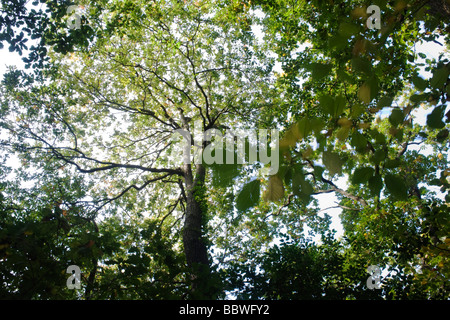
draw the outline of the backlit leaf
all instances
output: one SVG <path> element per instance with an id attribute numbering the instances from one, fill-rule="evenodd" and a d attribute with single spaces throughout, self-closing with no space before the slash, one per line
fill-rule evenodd
<path id="1" fill-rule="evenodd" d="M 363 102 L 367 104 L 369 104 L 371 100 L 371 89 L 368 83 L 363 83 L 360 87 L 358 91 L 358 98 Z"/>
<path id="2" fill-rule="evenodd" d="M 411 80 L 414 85 L 418 90 L 423 91 L 428 87 L 428 81 L 417 75 L 414 75 Z"/>
<path id="3" fill-rule="evenodd" d="M 215 164 L 215 163 L 211 165 L 210 166 L 212 170 L 212 180 L 214 185 L 219 186 L 228 186 L 233 183 L 234 178 L 238 177 L 240 170 L 236 160 L 234 164 Z"/>
<path id="4" fill-rule="evenodd" d="M 324 95 L 319 98 L 320 107 L 321 107 L 325 114 L 334 115 L 334 98 L 329 95 Z"/>
<path id="5" fill-rule="evenodd" d="M 340 35 L 343 37 L 348 38 L 350 37 L 358 34 L 360 29 L 360 26 L 356 24 L 345 22 L 344 22 L 340 24 L 338 31 L 339 35 Z"/>
<path id="6" fill-rule="evenodd" d="M 445 124 L 442 120 L 444 116 L 445 109 L 445 105 L 440 105 L 442 106 L 435 107 L 433 111 L 427 116 L 427 125 L 432 128 L 438 129 L 442 129 L 445 125 Z"/>
<path id="7" fill-rule="evenodd" d="M 357 72 L 366 74 L 367 75 L 371 75 L 372 71 L 372 65 L 369 60 L 365 59 L 367 58 L 356 57 L 351 59 L 352 68 Z"/>
<path id="8" fill-rule="evenodd" d="M 321 79 L 329 74 L 332 68 L 331 65 L 327 64 L 318 63 L 314 63 L 310 65 L 308 69 L 311 71 L 313 80 L 316 81 Z"/>
<path id="9" fill-rule="evenodd" d="M 374 173 L 374 169 L 370 167 L 363 167 L 355 169 L 351 179 L 352 183 L 357 184 L 362 184 L 368 182 L 371 177 L 372 177 Z"/>
<path id="10" fill-rule="evenodd" d="M 347 101 L 344 96 L 339 95 L 335 98 L 334 107 L 334 115 L 335 117 L 340 116 L 343 112 L 345 108 Z"/>
<path id="11" fill-rule="evenodd" d="M 342 169 L 343 162 L 337 153 L 335 153 L 330 151 L 326 151 L 324 152 L 323 153 L 323 163 L 328 170 L 330 175 L 332 176 L 336 174 L 340 174 Z"/>
<path id="12" fill-rule="evenodd" d="M 236 208 L 240 211 L 244 211 L 248 209 L 257 205 L 260 199 L 260 180 L 256 179 L 252 181 L 245 184 L 240 192 L 237 197 L 236 204 Z"/>
<path id="13" fill-rule="evenodd" d="M 404 179 L 397 175 L 391 174 L 386 174 L 385 178 L 386 188 L 390 194 L 399 200 L 406 200 L 407 198 L 407 187 L 406 187 Z"/>
<path id="14" fill-rule="evenodd" d="M 311 132 L 312 131 L 311 122 L 307 117 L 303 117 L 303 118 L 299 120 L 297 124 L 298 128 L 298 133 L 299 131 L 300 138 L 305 139 Z"/>
<path id="15" fill-rule="evenodd" d="M 404 119 L 404 115 L 402 110 L 398 108 L 394 108 L 396 109 L 393 109 L 390 116 L 389 117 L 389 122 L 395 127 L 402 123 Z"/>
<path id="16" fill-rule="evenodd" d="M 385 159 L 386 155 L 384 150 L 383 149 L 380 149 L 376 150 L 372 158 L 373 162 L 376 164 L 380 164 Z"/>
<path id="17" fill-rule="evenodd" d="M 356 131 L 352 135 L 351 144 L 355 149 L 357 151 L 361 153 L 365 152 L 367 147 L 367 141 L 365 137 L 360 133 Z"/>
<path id="18" fill-rule="evenodd" d="M 282 179 L 277 175 L 271 175 L 269 179 L 268 187 L 264 194 L 264 199 L 268 201 L 272 201 L 274 202 L 279 200 L 283 198 L 284 196 L 284 187 Z"/>
<path id="19" fill-rule="evenodd" d="M 382 97 L 382 98 L 378 100 L 377 107 L 377 108 L 381 109 L 385 107 L 390 107 L 392 103 L 393 99 L 392 97 Z"/>
<path id="20" fill-rule="evenodd" d="M 292 183 L 293 193 L 297 196 L 303 201 L 305 202 L 309 202 L 311 200 L 310 196 L 313 192 L 314 191 L 312 186 L 305 178 L 305 177 L 301 171 L 296 171 L 293 176 Z"/>
<path id="21" fill-rule="evenodd" d="M 345 138 L 346 140 L 348 136 L 351 128 L 349 127 L 342 127 L 340 128 L 339 128 L 336 134 L 336 137 L 341 141 L 345 141 Z"/>
<path id="22" fill-rule="evenodd" d="M 381 177 L 379 174 L 375 174 L 375 175 L 369 178 L 369 184 L 368 184 L 371 194 L 374 195 L 378 196 L 383 187 L 383 182 Z"/>
<path id="23" fill-rule="evenodd" d="M 432 78 L 430 80 L 430 86 L 436 89 L 441 89 L 447 81 L 449 77 L 449 68 L 444 65 L 439 68 L 434 70 Z"/>

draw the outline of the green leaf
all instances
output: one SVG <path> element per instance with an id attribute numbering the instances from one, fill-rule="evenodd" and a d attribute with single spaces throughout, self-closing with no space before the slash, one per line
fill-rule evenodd
<path id="1" fill-rule="evenodd" d="M 328 95 L 324 95 L 319 98 L 319 102 L 320 106 L 326 115 L 327 114 L 331 115 L 333 116 L 335 112 L 333 111 L 335 110 L 334 105 L 334 100 L 332 96 Z"/>
<path id="2" fill-rule="evenodd" d="M 336 136 L 340 141 L 345 141 L 345 140 L 348 136 L 351 129 L 351 127 L 342 127 L 337 131 Z"/>
<path id="3" fill-rule="evenodd" d="M 234 180 L 240 173 L 239 166 L 236 159 L 235 164 L 217 164 L 215 163 L 209 166 L 212 170 L 212 181 L 215 186 L 222 187 L 226 187 L 232 184 Z"/>
<path id="4" fill-rule="evenodd" d="M 449 131 L 448 129 L 444 129 L 442 130 L 437 134 L 436 139 L 437 142 L 442 143 L 447 140 L 447 139 L 449 135 Z"/>
<path id="5" fill-rule="evenodd" d="M 367 104 L 369 104 L 371 100 L 371 89 L 368 83 L 364 82 L 360 87 L 357 94 L 359 99 L 363 102 Z"/>
<path id="6" fill-rule="evenodd" d="M 385 145 L 386 143 L 386 136 L 375 129 L 371 129 L 370 131 L 370 135 L 374 138 L 377 144 L 381 145 Z"/>
<path id="7" fill-rule="evenodd" d="M 312 186 L 309 182 L 305 180 L 305 177 L 301 171 L 294 172 L 294 176 L 292 181 L 292 185 L 293 193 L 297 196 L 302 200 L 306 202 L 308 202 L 311 200 L 310 196 L 313 192 L 314 191 Z"/>
<path id="8" fill-rule="evenodd" d="M 389 121 L 392 125 L 396 127 L 403 122 L 404 118 L 404 115 L 402 110 L 398 108 L 394 108 L 392 111 L 390 116 L 389 117 Z"/>
<path id="9" fill-rule="evenodd" d="M 367 75 L 371 75 L 372 73 L 372 66 L 369 60 L 365 58 L 357 57 L 351 59 L 352 68 L 357 72 L 366 74 Z"/>
<path id="10" fill-rule="evenodd" d="M 322 159 L 323 163 L 328 170 L 329 170 L 329 173 L 332 177 L 335 173 L 340 174 L 342 169 L 343 162 L 340 158 L 338 154 L 330 151 L 324 151 Z"/>
<path id="11" fill-rule="evenodd" d="M 242 212 L 248 209 L 257 205 L 260 199 L 260 180 L 256 179 L 251 181 L 244 185 L 237 197 L 236 206 L 237 210 Z"/>
<path id="12" fill-rule="evenodd" d="M 334 117 L 340 116 L 343 112 L 347 103 L 347 101 L 344 96 L 339 95 L 335 98 L 329 95 L 324 95 L 319 98 L 319 103 L 321 107 L 325 114 L 328 114 Z"/>
<path id="13" fill-rule="evenodd" d="M 431 79 L 430 80 L 430 86 L 436 89 L 441 89 L 447 81 L 449 76 L 449 69 L 444 65 L 439 68 L 434 70 L 433 71 L 433 75 Z"/>
<path id="14" fill-rule="evenodd" d="M 279 200 L 283 198 L 284 196 L 284 187 L 282 179 L 277 175 L 271 175 L 269 179 L 268 187 L 264 194 L 264 199 L 268 201 L 272 201 L 274 202 Z M 258 190 L 258 195 L 259 193 L 259 188 Z"/>
<path id="15" fill-rule="evenodd" d="M 381 176 L 378 174 L 373 175 L 375 176 L 370 177 L 368 182 L 369 189 L 372 195 L 377 196 L 378 196 L 383 187 L 383 182 Z"/>
<path id="16" fill-rule="evenodd" d="M 308 69 L 311 71 L 312 75 L 311 75 L 313 80 L 316 81 L 321 79 L 329 74 L 332 68 L 332 66 L 328 64 L 316 63 L 312 63 L 309 67 Z"/>
<path id="17" fill-rule="evenodd" d="M 356 24 L 345 22 L 344 22 L 339 25 L 338 34 L 345 38 L 349 38 L 359 33 L 360 27 L 361 26 Z"/>
<path id="18" fill-rule="evenodd" d="M 407 200 L 407 187 L 405 184 L 404 179 L 397 175 L 391 174 L 386 174 L 385 179 L 386 188 L 391 195 L 395 198 L 399 200 Z"/>
<path id="19" fill-rule="evenodd" d="M 368 104 L 375 98 L 378 92 L 379 88 L 378 84 L 378 80 L 375 76 L 371 75 L 360 87 L 358 91 L 358 98 L 365 103 Z"/>
<path id="20" fill-rule="evenodd" d="M 366 152 L 367 148 L 367 141 L 365 137 L 360 133 L 356 131 L 352 135 L 351 144 L 355 149 L 358 152 L 362 153 Z"/>
<path id="21" fill-rule="evenodd" d="M 319 118 L 312 118 L 314 119 L 309 119 L 311 128 L 313 130 L 316 135 L 320 134 L 321 130 L 323 129 L 325 125 L 324 121 L 323 121 Z"/>
<path id="22" fill-rule="evenodd" d="M 439 179 L 432 179 L 429 183 L 430 185 L 437 186 L 441 186 L 442 184 L 441 180 Z"/>
<path id="23" fill-rule="evenodd" d="M 341 95 L 339 95 L 335 98 L 334 107 L 334 115 L 335 117 L 340 116 L 343 112 L 347 103 L 347 102 L 346 98 Z"/>
<path id="24" fill-rule="evenodd" d="M 366 108 L 364 105 L 360 104 L 353 104 L 351 108 L 350 118 L 357 118 L 362 114 L 365 112 Z"/>
<path id="25" fill-rule="evenodd" d="M 390 107 L 392 103 L 393 99 L 392 97 L 386 96 L 387 97 L 383 97 L 378 101 L 377 106 L 377 108 L 381 109 L 385 107 Z"/>
<path id="26" fill-rule="evenodd" d="M 348 73 L 341 69 L 338 69 L 336 72 L 337 75 L 340 80 L 345 82 L 352 83 L 354 82 L 354 80 Z"/>
<path id="27" fill-rule="evenodd" d="M 445 125 L 445 124 L 442 120 L 444 116 L 445 109 L 445 105 L 440 105 L 442 106 L 435 107 L 433 111 L 427 116 L 427 125 L 432 128 L 437 129 L 442 129 Z"/>
<path id="28" fill-rule="evenodd" d="M 351 182 L 355 184 L 363 184 L 369 181 L 369 180 L 374 174 L 374 169 L 370 167 L 363 167 L 355 169 L 351 179 Z"/>
<path id="29" fill-rule="evenodd" d="M 423 101 L 426 101 L 428 98 L 429 97 L 428 94 L 422 93 L 420 94 L 414 94 L 410 97 L 410 101 L 415 103 L 417 104 Z"/>
<path id="30" fill-rule="evenodd" d="M 282 166 L 279 173 L 280 175 L 283 174 L 283 178 L 286 185 L 288 185 L 291 183 L 293 175 L 293 169 L 291 166 L 287 167 L 288 166 L 284 167 Z"/>
<path id="31" fill-rule="evenodd" d="M 316 180 L 320 180 L 322 177 L 323 173 L 325 169 L 324 167 L 320 166 L 316 165 L 318 166 L 314 166 L 314 173 Z"/>
<path id="32" fill-rule="evenodd" d="M 378 149 L 374 154 L 372 159 L 375 164 L 378 164 L 385 160 L 386 155 L 384 150 L 380 149 Z"/>
<path id="33" fill-rule="evenodd" d="M 299 132 L 300 138 L 301 138 L 305 139 L 311 132 L 312 131 L 311 122 L 307 117 L 303 117 L 303 118 L 299 120 L 297 124 Z"/>
<path id="34" fill-rule="evenodd" d="M 425 59 L 426 57 L 426 55 L 424 53 L 420 52 L 418 54 L 420 58 Z"/>
<path id="35" fill-rule="evenodd" d="M 300 199 L 308 203 L 311 199 L 311 195 L 314 191 L 314 189 L 310 182 L 305 180 L 301 185 L 301 191 L 299 195 Z"/>
<path id="36" fill-rule="evenodd" d="M 428 87 L 428 81 L 417 75 L 414 75 L 411 80 L 414 85 L 418 90 L 423 91 Z"/>
<path id="37" fill-rule="evenodd" d="M 328 44 L 330 48 L 333 48 L 337 50 L 340 50 L 346 47 L 347 43 L 347 39 L 344 37 L 338 34 L 337 34 L 334 36 L 329 38 L 328 40 Z"/>
<path id="38" fill-rule="evenodd" d="M 366 82 L 370 89 L 370 100 L 371 100 L 375 99 L 378 93 L 379 89 L 378 78 L 372 74 L 371 76 Z"/>
<path id="39" fill-rule="evenodd" d="M 301 191 L 301 186 L 305 179 L 305 178 L 302 172 L 296 170 L 294 173 L 292 180 L 292 185 L 293 193 L 296 195 L 300 195 Z"/>

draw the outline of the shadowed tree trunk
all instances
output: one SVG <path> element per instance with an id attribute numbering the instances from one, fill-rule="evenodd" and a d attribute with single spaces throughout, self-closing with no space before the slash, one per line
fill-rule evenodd
<path id="1" fill-rule="evenodd" d="M 187 265 L 191 269 L 192 291 L 192 297 L 197 299 L 204 298 L 212 298 L 214 294 L 214 289 L 211 284 L 211 273 L 208 256 L 207 249 L 203 232 L 206 210 L 204 191 L 205 169 L 203 165 L 197 165 L 195 178 L 193 176 L 190 164 L 184 166 L 186 194 L 186 205 L 185 218 L 183 232 L 183 242 Z"/>

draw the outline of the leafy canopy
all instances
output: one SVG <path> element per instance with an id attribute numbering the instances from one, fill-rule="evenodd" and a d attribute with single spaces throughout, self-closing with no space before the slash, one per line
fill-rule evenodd
<path id="1" fill-rule="evenodd" d="M 359 1 L 150 1 L 84 1 L 84 19 L 80 30 L 66 30 L 63 2 L 47 2 L 49 14 L 30 12 L 27 18 L 6 13 L 25 12 L 24 2 L 3 2 L 2 39 L 18 52 L 25 49 L 25 38 L 14 27 L 40 39 L 42 45 L 33 51 L 50 64 L 31 65 L 42 70 L 42 82 L 16 69 L 3 76 L 0 127 L 9 135 L 0 141 L 7 155 L 16 155 L 21 163 L 12 182 L 7 176 L 9 165 L 2 164 L 0 249 L 2 257 L 2 296 L 34 298 L 74 298 L 77 293 L 64 288 L 67 264 L 79 264 L 85 274 L 83 298 L 192 298 L 192 288 L 180 236 L 188 202 L 181 168 L 169 156 L 177 151 L 169 137 L 175 129 L 190 129 L 197 120 L 202 130 L 235 127 L 275 128 L 281 130 L 279 173 L 266 178 L 259 173 L 260 163 L 245 165 L 201 165 L 205 170 L 205 182 L 195 193 L 202 210 L 202 225 L 214 271 L 210 280 L 218 290 L 214 297 L 224 297 L 224 290 L 240 298 L 301 299 L 431 299 L 448 299 L 449 215 L 450 192 L 448 161 L 450 63 L 448 55 L 450 9 L 446 1 L 372 1 L 381 8 L 381 29 L 367 28 L 367 2 Z M 317 196 L 336 194 L 343 227 L 343 237 L 336 238 Z M 381 291 L 368 291 L 365 285 L 369 265 L 379 265 L 386 273 Z M 420 42 L 439 44 L 444 51 L 436 59 L 416 50 Z M 43 21 L 34 30 L 30 21 Z M 34 182 L 28 190 L 20 184 Z M 426 119 L 417 118 L 426 110 Z M 319 237 L 317 244 L 310 236 Z"/>

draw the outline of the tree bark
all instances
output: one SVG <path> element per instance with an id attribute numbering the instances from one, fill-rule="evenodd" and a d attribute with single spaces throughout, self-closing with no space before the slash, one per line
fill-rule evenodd
<path id="1" fill-rule="evenodd" d="M 183 242 L 186 259 L 187 264 L 191 271 L 192 289 L 192 297 L 196 299 L 208 299 L 212 298 L 211 274 L 206 243 L 203 233 L 204 221 L 204 216 L 206 213 L 204 190 L 203 192 L 205 177 L 205 168 L 201 165 L 197 165 L 195 179 L 193 176 L 190 165 L 185 165 L 186 208 L 183 232 Z"/>

